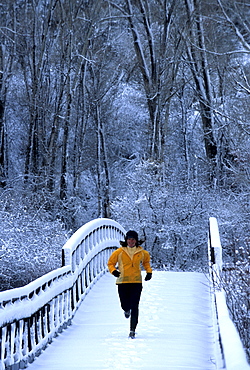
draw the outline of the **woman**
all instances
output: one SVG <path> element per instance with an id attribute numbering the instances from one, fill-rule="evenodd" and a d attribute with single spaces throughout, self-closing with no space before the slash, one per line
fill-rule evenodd
<path id="1" fill-rule="evenodd" d="M 138 242 L 138 233 L 130 229 L 126 234 L 125 238 L 125 242 L 121 242 L 121 247 L 112 253 L 109 259 L 108 264 L 109 271 L 117 278 L 116 283 L 118 286 L 118 292 L 122 309 L 124 310 L 125 317 L 127 318 L 131 317 L 130 322 L 130 329 L 129 338 L 135 338 L 135 330 L 138 322 L 139 308 L 139 304 L 142 288 L 141 264 L 142 264 L 147 273 L 145 279 L 146 281 L 151 279 L 152 275 L 152 270 L 150 264 L 150 254 L 140 246 Z M 116 267 L 118 263 L 118 270 Z"/>

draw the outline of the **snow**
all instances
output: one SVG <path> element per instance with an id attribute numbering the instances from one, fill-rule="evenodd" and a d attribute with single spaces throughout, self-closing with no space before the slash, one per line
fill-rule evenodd
<path id="1" fill-rule="evenodd" d="M 222 258 L 222 248 L 221 244 L 219 231 L 217 219 L 214 217 L 210 217 L 209 219 L 210 231 L 211 245 L 214 249 L 216 265 L 218 269 L 218 272 L 216 273 L 220 274 L 222 269 L 222 263 L 223 265 Z"/>
<path id="2" fill-rule="evenodd" d="M 65 266 L 52 271 L 31 282 L 25 286 L 0 292 L 0 308 L 2 309 L 0 317 L 0 328 L 7 323 L 23 319 L 23 311 L 26 311 L 27 316 L 31 316 L 43 306 L 51 299 L 64 290 L 69 289 L 73 285 L 71 270 L 70 266 Z M 33 292 L 36 299 L 27 299 Z M 3 308 L 1 302 L 10 302 Z M 59 280 L 62 276 L 67 277 L 63 281 Z M 48 289 L 48 285 L 50 282 L 50 289 Z M 35 292 L 39 290 L 39 295 Z M 42 293 L 46 292 L 46 294 Z"/>
<path id="3" fill-rule="evenodd" d="M 134 369 L 203 370 L 216 369 L 214 354 L 214 342 L 208 281 L 205 275 L 198 273 L 166 272 L 154 271 L 152 280 L 143 283 L 143 289 L 140 306 L 140 314 L 135 339 L 128 339 L 129 327 L 129 320 L 125 318 L 120 306 L 114 277 L 108 273 L 100 279 L 83 301 L 74 318 L 71 326 L 56 337 L 43 353 L 28 366 L 28 370 L 65 370 L 93 369 L 104 370 L 110 369 L 123 370 Z"/>
<path id="4" fill-rule="evenodd" d="M 220 328 L 220 332 L 226 361 L 226 366 L 227 370 L 249 370 L 250 368 L 246 360 L 245 352 L 238 333 L 234 324 L 230 318 L 228 309 L 226 303 L 226 296 L 223 290 L 216 293 L 216 299 L 218 310 L 218 319 Z"/>
<path id="5" fill-rule="evenodd" d="M 120 246 L 119 240 L 122 239 L 126 232 L 125 230 L 120 224 L 113 220 L 105 218 L 99 218 L 89 222 L 85 224 L 74 233 L 65 244 L 63 247 L 64 260 L 65 259 L 64 263 L 72 266 L 72 260 L 73 252 L 78 249 L 79 253 L 81 244 L 84 240 L 88 241 L 91 240 L 91 248 L 93 251 L 91 256 L 89 253 L 88 257 L 92 259 L 94 254 L 95 256 L 98 252 L 102 250 L 103 245 L 108 246 Z M 102 234 L 104 240 L 100 240 Z M 102 230 L 103 234 L 99 231 Z M 85 251 L 84 252 L 89 252 L 89 250 Z"/>

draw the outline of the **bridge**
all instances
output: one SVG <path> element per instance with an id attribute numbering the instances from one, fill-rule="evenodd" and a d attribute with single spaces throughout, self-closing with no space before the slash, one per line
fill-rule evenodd
<path id="1" fill-rule="evenodd" d="M 108 274 L 106 265 L 110 254 L 119 246 L 119 241 L 124 239 L 125 231 L 122 226 L 112 220 L 100 218 L 92 221 L 81 227 L 67 242 L 62 249 L 62 267 L 47 274 L 25 286 L 0 293 L 0 370 L 16 370 L 26 368 L 31 370 L 122 369 L 211 370 L 209 369 L 244 370 L 250 369 L 239 336 L 227 310 L 225 294 L 219 283 L 222 269 L 222 251 L 216 218 L 210 218 L 209 223 L 208 241 L 209 273 L 154 271 L 152 280 L 143 283 L 143 291 L 140 306 L 140 315 L 136 339 L 128 339 L 129 322 L 124 317 L 119 305 L 114 276 Z"/>

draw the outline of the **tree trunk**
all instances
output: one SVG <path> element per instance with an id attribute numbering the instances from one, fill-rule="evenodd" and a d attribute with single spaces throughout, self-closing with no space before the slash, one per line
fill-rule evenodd
<path id="1" fill-rule="evenodd" d="M 200 3 L 195 0 L 185 0 L 189 23 L 189 31 L 190 43 L 187 47 L 187 52 L 188 58 L 191 62 L 190 67 L 194 80 L 197 92 L 198 99 L 200 107 L 200 113 L 203 127 L 204 137 L 204 145 L 207 159 L 210 164 L 209 179 L 213 185 L 216 180 L 216 167 L 217 145 L 214 135 L 214 123 L 213 106 L 212 91 L 205 47 L 203 25 L 203 20 L 200 11 Z"/>
<path id="2" fill-rule="evenodd" d="M 156 66 L 156 61 L 153 36 L 151 30 L 149 20 L 149 16 L 141 0 L 137 0 L 137 5 L 138 5 L 142 16 L 145 33 L 147 38 L 145 41 L 147 42 L 149 49 L 149 57 L 150 61 L 148 66 L 146 59 L 146 56 L 142 47 L 140 35 L 135 22 L 135 17 L 132 6 L 131 0 L 126 0 L 128 11 L 127 10 L 129 24 L 133 38 L 133 43 L 140 70 L 142 75 L 148 108 L 151 125 L 149 130 L 150 134 L 149 156 L 155 159 L 159 159 L 158 150 L 160 146 L 159 133 L 159 125 L 158 96 L 158 78 Z"/>
<path id="3" fill-rule="evenodd" d="M 4 69 L 4 59 L 2 45 L 0 45 L 0 186 L 3 187 L 6 185 L 7 171 L 7 158 L 5 134 L 4 117 L 5 105 L 6 89 L 4 85 L 4 77 L 3 73 Z"/>
<path id="4" fill-rule="evenodd" d="M 108 162 L 104 130 L 101 116 L 100 115 L 100 108 L 98 103 L 96 106 L 97 136 L 97 167 L 98 189 L 98 206 L 99 214 L 101 217 L 110 218 L 110 179 Z"/>

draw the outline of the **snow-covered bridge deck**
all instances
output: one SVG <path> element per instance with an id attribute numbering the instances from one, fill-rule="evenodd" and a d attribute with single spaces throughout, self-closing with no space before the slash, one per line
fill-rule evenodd
<path id="1" fill-rule="evenodd" d="M 115 283 L 115 278 L 109 274 L 105 274 L 94 286 L 81 305 L 76 314 L 71 325 L 50 344 L 47 349 L 27 367 L 31 370 L 68 370 L 95 369 L 102 370 L 106 369 L 119 370 L 147 369 L 184 370 L 205 370 L 216 369 L 215 362 L 214 333 L 212 318 L 211 299 L 209 293 L 209 282 L 204 274 L 188 272 L 162 272 L 154 271 L 152 280 L 143 284 L 144 287 L 140 305 L 140 315 L 136 339 L 128 339 L 129 327 L 129 320 L 125 319 L 119 304 Z"/>

